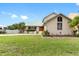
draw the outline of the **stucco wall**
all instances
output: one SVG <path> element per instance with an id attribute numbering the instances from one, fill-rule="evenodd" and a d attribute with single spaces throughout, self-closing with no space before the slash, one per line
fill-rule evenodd
<path id="1" fill-rule="evenodd" d="M 57 30 L 57 17 L 53 19 L 52 19 L 44 25 L 46 27 L 46 31 L 47 29 L 48 31 L 51 35 L 71 35 L 73 34 L 72 30 L 69 26 L 68 22 L 70 21 L 64 17 L 62 17 L 63 22 L 62 20 L 63 24 L 62 22 L 62 30 Z M 60 33 L 61 31 L 61 34 Z"/>

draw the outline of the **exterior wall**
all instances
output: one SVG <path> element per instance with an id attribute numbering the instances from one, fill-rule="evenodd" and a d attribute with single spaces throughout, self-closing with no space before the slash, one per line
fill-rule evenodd
<path id="1" fill-rule="evenodd" d="M 68 22 L 69 20 L 64 17 L 60 16 L 62 17 L 62 30 L 57 30 L 57 17 L 51 20 L 44 25 L 44 26 L 46 29 L 44 30 L 49 30 L 47 31 L 51 34 L 49 35 L 73 35 L 72 29 L 70 28 Z M 61 33 L 60 34 L 60 32 L 61 32 Z"/>

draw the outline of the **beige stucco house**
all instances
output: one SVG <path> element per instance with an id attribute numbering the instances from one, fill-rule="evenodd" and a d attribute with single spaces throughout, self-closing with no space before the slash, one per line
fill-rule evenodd
<path id="1" fill-rule="evenodd" d="M 73 32 L 70 26 L 69 25 L 69 21 L 71 21 L 71 19 L 62 14 L 59 14 L 53 13 L 49 15 L 44 18 L 43 21 L 44 31 L 48 30 L 47 31 L 51 34 L 49 35 L 73 35 Z"/>

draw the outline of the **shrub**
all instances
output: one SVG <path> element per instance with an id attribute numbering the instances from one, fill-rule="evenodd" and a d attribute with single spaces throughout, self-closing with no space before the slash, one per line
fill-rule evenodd
<path id="1" fill-rule="evenodd" d="M 77 31 L 76 36 L 79 37 L 79 31 Z"/>
<path id="2" fill-rule="evenodd" d="M 47 31 L 43 31 L 42 35 L 45 36 L 49 36 L 49 32 Z"/>
<path id="3" fill-rule="evenodd" d="M 0 34 L 5 34 L 7 32 L 3 31 L 4 32 L 1 31 L 0 30 Z"/>

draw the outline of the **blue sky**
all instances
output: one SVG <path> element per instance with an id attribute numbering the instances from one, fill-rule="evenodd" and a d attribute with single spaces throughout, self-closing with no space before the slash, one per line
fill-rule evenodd
<path id="1" fill-rule="evenodd" d="M 73 3 L 3 3 L 5 4 L 1 3 L 0 4 L 0 25 L 6 25 L 6 26 L 14 23 L 25 22 L 27 24 L 32 24 L 30 25 L 35 24 L 36 25 L 41 24 L 42 21 L 44 17 L 51 13 L 55 12 L 65 14 L 63 15 L 68 15 L 70 13 L 78 13 L 79 8 L 79 4 Z"/>

